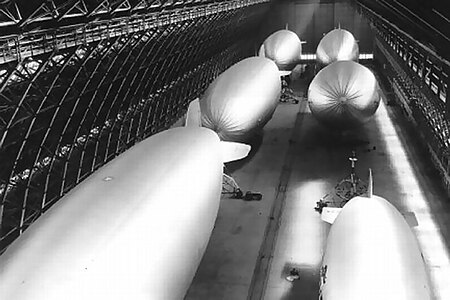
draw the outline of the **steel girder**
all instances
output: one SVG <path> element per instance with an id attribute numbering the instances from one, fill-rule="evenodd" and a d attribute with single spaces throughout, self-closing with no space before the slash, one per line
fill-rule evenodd
<path id="1" fill-rule="evenodd" d="M 51 28 L 57 25 L 78 24 L 82 22 L 86 23 L 103 19 L 108 19 L 117 18 L 125 16 L 147 14 L 151 12 L 160 12 L 163 10 L 172 10 L 190 7 L 196 8 L 203 5 L 211 6 L 226 2 L 237 2 L 235 1 L 201 0 L 97 0 L 5 0 L 0 3 L 0 28 L 12 31 L 29 27 Z"/>
<path id="2" fill-rule="evenodd" d="M 156 1 L 142 0 L 134 6 L 129 3 L 133 0 L 107 0 L 99 1 L 93 0 L 61 1 L 50 0 L 43 3 L 39 0 L 20 0 L 10 1 L 6 4 L 0 4 L 0 64 L 15 60 L 21 60 L 27 57 L 75 46 L 115 36 L 121 36 L 140 31 L 172 24 L 187 20 L 215 14 L 226 11 L 234 10 L 270 1 L 271 0 L 233 0 L 223 1 L 199 0 L 194 3 L 190 1 Z M 130 4 L 125 11 L 119 9 L 121 13 L 116 13 L 112 7 L 119 2 Z M 10 21 L 11 16 L 15 14 L 7 9 L 12 5 L 18 11 L 19 21 Z M 78 8 L 76 14 L 67 16 L 66 7 Z M 118 8 L 124 6 L 119 4 Z"/>
<path id="3" fill-rule="evenodd" d="M 170 126 L 184 113 L 190 101 L 202 93 L 214 78 L 232 64 L 253 53 L 255 48 L 255 31 L 267 6 L 261 4 L 220 11 L 175 21 L 122 34 L 110 35 L 103 34 L 103 39 L 93 39 L 60 48 L 55 48 L 16 60 L 5 62 L 0 69 L 0 226 L 1 231 L 0 250 L 6 247 L 46 210 L 73 187 L 101 166 L 139 141 Z"/>

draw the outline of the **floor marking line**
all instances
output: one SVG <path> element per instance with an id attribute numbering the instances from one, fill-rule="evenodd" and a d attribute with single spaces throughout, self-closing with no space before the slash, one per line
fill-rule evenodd
<path id="1" fill-rule="evenodd" d="M 265 292 L 273 256 L 273 252 L 275 248 L 278 233 L 281 223 L 281 218 L 285 202 L 287 189 L 295 157 L 295 146 L 297 141 L 296 137 L 299 133 L 307 105 L 305 101 L 301 101 L 298 113 L 297 114 L 295 123 L 290 136 L 288 149 L 281 172 L 275 198 L 272 205 L 270 215 L 266 227 L 262 243 L 259 252 L 248 293 L 247 300 L 259 300 L 263 299 Z"/>

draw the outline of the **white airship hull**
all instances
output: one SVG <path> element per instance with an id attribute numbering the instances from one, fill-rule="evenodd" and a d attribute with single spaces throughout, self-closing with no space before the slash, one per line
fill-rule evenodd
<path id="1" fill-rule="evenodd" d="M 219 137 L 213 132 L 204 128 L 178 128 L 160 133 L 136 145 L 96 172 L 66 195 L 39 219 L 0 256 L 0 299 L 30 299 L 34 300 L 71 299 L 182 299 L 195 273 L 206 247 L 217 215 L 221 190 L 222 170 L 222 154 L 219 148 Z"/>
<path id="2" fill-rule="evenodd" d="M 321 299 L 326 300 L 361 300 L 427 300 L 431 299 L 428 279 L 422 256 L 416 238 L 401 214 L 391 204 L 381 197 L 373 196 L 371 198 L 357 197 L 349 201 L 344 207 L 332 226 L 328 238 L 321 269 Z"/>
<path id="3" fill-rule="evenodd" d="M 314 78 L 311 83 L 308 90 L 308 101 L 311 112 L 322 123 L 336 129 L 350 129 L 360 125 L 368 121 L 376 111 L 380 102 L 379 87 L 376 79 L 372 72 L 364 66 L 352 61 L 339 61 L 331 64 L 322 69 Z"/>
<path id="4" fill-rule="evenodd" d="M 274 61 L 282 74 L 283 75 L 290 74 L 295 67 L 298 63 L 301 56 L 302 48 L 302 44 L 297 34 L 289 30 L 283 29 L 285 30 L 280 30 L 273 33 L 268 37 L 265 40 L 261 46 L 259 52 L 259 56 L 268 58 Z"/>
<path id="5" fill-rule="evenodd" d="M 354 37 L 348 30 L 340 29 L 335 29 L 327 33 L 320 41 L 316 50 L 316 58 L 317 62 L 320 66 L 324 66 L 332 63 L 336 61 L 347 60 L 358 61 L 359 53 L 359 47 L 357 42 Z"/>
<path id="6" fill-rule="evenodd" d="M 202 125 L 215 131 L 222 140 L 231 141 L 247 141 L 255 131 L 263 127 L 271 118 L 277 106 L 281 90 L 281 81 L 279 76 L 277 67 L 274 62 L 266 58 L 258 57 L 251 57 L 243 60 L 232 66 L 213 81 L 199 101 L 202 117 Z"/>

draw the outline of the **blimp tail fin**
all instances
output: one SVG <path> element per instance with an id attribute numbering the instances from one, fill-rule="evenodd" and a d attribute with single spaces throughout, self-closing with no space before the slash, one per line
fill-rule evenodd
<path id="1" fill-rule="evenodd" d="M 246 157 L 249 153 L 251 149 L 251 147 L 252 146 L 241 143 L 224 141 L 221 141 L 220 144 L 222 152 L 222 159 L 224 163 L 232 161 L 239 160 Z"/>
<path id="2" fill-rule="evenodd" d="M 339 214 L 341 212 L 342 208 L 334 207 L 325 207 L 322 209 L 321 218 L 322 220 L 332 225 Z"/>
<path id="3" fill-rule="evenodd" d="M 369 169 L 369 173 L 368 184 L 367 193 L 367 197 L 370 198 L 373 196 L 373 182 L 372 171 L 370 167 Z"/>
<path id="4" fill-rule="evenodd" d="M 201 127 L 201 113 L 200 109 L 199 98 L 194 99 L 196 100 L 191 101 L 188 107 L 188 110 L 186 115 L 185 126 L 194 127 Z"/>
<path id="5" fill-rule="evenodd" d="M 412 228 L 418 226 L 418 221 L 414 212 L 410 211 L 406 212 L 401 212 L 401 213 L 403 216 L 408 225 Z"/>
<path id="6" fill-rule="evenodd" d="M 265 57 L 265 48 L 263 43 L 260 47 L 259 51 L 258 52 L 258 56 L 261 57 Z"/>

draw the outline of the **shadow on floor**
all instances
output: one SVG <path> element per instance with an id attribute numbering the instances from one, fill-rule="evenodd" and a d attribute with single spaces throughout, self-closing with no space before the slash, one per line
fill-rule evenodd
<path id="1" fill-rule="evenodd" d="M 336 131 L 322 125 L 316 121 L 313 115 L 309 114 L 304 114 L 305 122 L 310 122 L 314 124 L 306 133 L 304 139 L 303 137 L 302 142 L 309 149 L 319 148 L 332 149 L 340 148 L 341 149 L 345 148 L 357 150 L 363 150 L 367 149 L 371 146 L 368 136 L 368 131 L 365 127 L 365 125 L 352 130 L 342 131 Z"/>
<path id="2" fill-rule="evenodd" d="M 282 296 L 281 300 L 290 300 L 299 299 L 299 295 L 303 295 L 301 297 L 302 300 L 317 300 L 319 291 L 319 282 L 320 276 L 316 270 L 307 266 L 301 266 L 293 265 L 286 263 L 283 269 L 283 277 L 287 276 L 292 268 L 299 270 L 300 276 L 299 280 L 294 280 L 290 289 Z"/>

